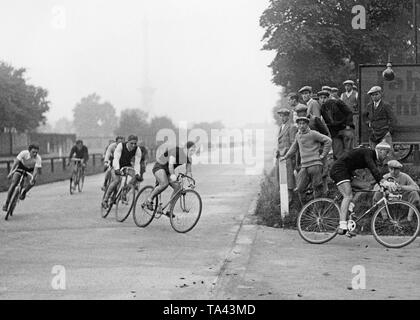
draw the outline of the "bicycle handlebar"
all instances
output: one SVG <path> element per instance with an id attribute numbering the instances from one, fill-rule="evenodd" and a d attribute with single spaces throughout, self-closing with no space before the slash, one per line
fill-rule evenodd
<path id="1" fill-rule="evenodd" d="M 123 167 L 119 169 L 122 176 L 125 175 L 126 175 L 129 173 L 126 171 L 130 170 L 134 170 L 134 168 L 128 166 L 124 166 L 126 167 Z"/>
<path id="2" fill-rule="evenodd" d="M 70 161 L 79 162 L 80 162 L 84 159 L 80 158 L 71 158 Z"/>
<path id="3" fill-rule="evenodd" d="M 195 179 L 194 179 L 191 177 L 187 175 L 182 173 L 178 173 L 178 175 L 177 180 L 185 178 L 193 183 L 190 183 L 190 187 L 193 186 L 195 186 L 196 182 Z"/>
<path id="4" fill-rule="evenodd" d="M 31 178 L 32 180 L 34 176 L 29 172 L 21 169 L 16 169 L 10 173 L 13 174 L 15 172 L 19 172 L 25 175 L 29 175 Z"/>

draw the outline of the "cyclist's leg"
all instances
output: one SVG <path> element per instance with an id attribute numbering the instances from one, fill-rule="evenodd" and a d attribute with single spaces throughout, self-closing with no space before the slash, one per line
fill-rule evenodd
<path id="1" fill-rule="evenodd" d="M 103 204 L 107 204 L 110 196 L 119 183 L 121 178 L 121 177 L 115 174 L 115 170 L 113 169 L 111 169 L 111 181 L 108 189 L 107 190 L 103 200 Z"/>
<path id="2" fill-rule="evenodd" d="M 339 192 L 342 194 L 343 198 L 340 209 L 340 224 L 339 228 L 345 230 L 347 230 L 347 216 L 349 205 L 353 198 L 352 188 L 351 185 L 350 181 L 343 181 L 337 185 Z"/>
<path id="3" fill-rule="evenodd" d="M 30 179 L 30 177 L 26 175 L 24 187 L 22 191 L 20 196 L 20 200 L 24 200 L 28 191 L 34 186 L 36 181 L 34 180 L 31 184 Z"/>
<path id="4" fill-rule="evenodd" d="M 169 185 L 169 181 L 167 172 L 163 169 L 159 169 L 154 172 L 154 175 L 158 183 L 156 187 L 154 189 L 149 196 L 147 200 L 149 203 L 152 202 L 152 199 L 159 194 L 165 190 Z"/>
<path id="5" fill-rule="evenodd" d="M 12 177 L 12 180 L 8 190 L 8 192 L 5 204 L 4 204 L 2 209 L 5 211 L 6 211 L 15 188 L 19 182 L 20 176 L 21 178 L 21 173 L 17 172 L 15 172 Z"/>

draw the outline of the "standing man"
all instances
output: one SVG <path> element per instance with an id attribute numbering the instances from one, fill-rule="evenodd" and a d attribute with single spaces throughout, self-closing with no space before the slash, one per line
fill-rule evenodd
<path id="1" fill-rule="evenodd" d="M 288 96 L 288 102 L 289 106 L 293 113 L 291 119 L 293 124 L 294 124 L 297 117 L 297 109 L 303 107 L 307 108 L 305 107 L 307 106 L 299 102 L 299 95 L 296 93 L 290 93 Z"/>
<path id="2" fill-rule="evenodd" d="M 311 114 L 316 117 L 321 117 L 321 108 L 319 103 L 311 97 L 312 91 L 312 87 L 308 86 L 303 86 L 299 91 L 300 95 L 301 94 L 304 101 L 308 108 L 308 115 Z"/>
<path id="3" fill-rule="evenodd" d="M 341 157 L 345 153 L 353 149 L 354 139 L 354 134 L 353 113 L 342 100 L 334 100 L 329 98 L 329 93 L 326 91 L 320 91 L 318 94 L 321 105 L 321 113 L 326 123 L 331 134 L 334 158 L 337 159 Z"/>
<path id="4" fill-rule="evenodd" d="M 378 86 L 373 86 L 368 92 L 371 98 L 372 102 L 367 105 L 367 110 L 365 116 L 367 119 L 367 124 L 371 131 L 369 139 L 369 143 L 372 149 L 380 142 L 384 140 L 392 147 L 392 135 L 394 127 L 396 124 L 397 120 L 394 114 L 390 105 L 386 103 L 382 100 L 382 88 Z"/>
<path id="5" fill-rule="evenodd" d="M 301 158 L 301 169 L 297 176 L 297 190 L 301 204 L 303 205 L 303 198 L 308 185 L 311 184 L 314 191 L 314 197 L 316 198 L 322 196 L 323 190 L 323 182 L 322 178 L 323 168 L 323 160 L 327 155 L 331 148 L 332 141 L 330 137 L 320 134 L 320 133 L 309 128 L 309 119 L 306 117 L 297 117 L 298 132 L 295 139 L 295 140 L 289 150 L 283 157 L 280 157 L 280 161 L 286 160 L 299 151 Z M 323 150 L 321 155 L 319 151 L 322 143 L 324 145 Z"/>
<path id="6" fill-rule="evenodd" d="M 277 112 L 281 120 L 281 124 L 278 136 L 278 148 L 276 156 L 277 159 L 285 155 L 290 148 L 294 141 L 297 130 L 297 127 L 293 125 L 290 119 L 290 112 L 287 108 L 282 108 Z M 289 203 L 293 198 L 293 190 L 295 189 L 296 185 L 294 173 L 294 169 L 296 162 L 295 157 L 291 157 L 286 160 L 287 182 L 289 197 Z"/>
<path id="7" fill-rule="evenodd" d="M 339 89 L 335 87 L 332 87 L 331 90 L 330 98 L 336 100 L 340 99 L 338 93 Z"/>
<path id="8" fill-rule="evenodd" d="M 397 193 L 402 194 L 403 200 L 407 201 L 418 207 L 420 204 L 420 199 L 419 194 L 420 188 L 408 174 L 401 172 L 402 164 L 396 160 L 387 161 L 389 173 L 385 174 L 383 178 L 386 180 L 389 178 L 393 178 L 397 185 Z M 373 197 L 374 203 L 378 202 L 382 197 L 382 193 L 376 191 Z M 411 208 L 408 213 L 407 220 L 412 222 L 413 215 L 413 211 Z M 387 215 L 386 212 L 382 212 L 382 216 L 386 219 Z"/>
<path id="9" fill-rule="evenodd" d="M 351 109 L 354 114 L 358 114 L 358 92 L 353 89 L 354 83 L 355 82 L 351 80 L 347 80 L 343 82 L 343 83 L 345 90 L 341 95 L 340 99 Z"/>

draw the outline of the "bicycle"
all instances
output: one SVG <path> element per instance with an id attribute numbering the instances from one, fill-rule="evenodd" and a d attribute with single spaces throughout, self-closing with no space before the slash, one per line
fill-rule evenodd
<path id="1" fill-rule="evenodd" d="M 122 179 L 113 191 L 111 195 L 109 196 L 111 200 L 108 200 L 108 207 L 104 208 L 101 201 L 101 215 L 104 219 L 108 216 L 114 204 L 115 204 L 115 217 L 118 222 L 124 222 L 128 217 L 133 207 L 135 196 L 136 186 L 133 187 L 133 185 L 127 182 L 129 174 L 128 175 L 128 170 L 135 170 L 131 167 L 124 167 L 120 169 Z M 107 187 L 102 198 L 102 202 L 110 185 L 109 182 Z"/>
<path id="2" fill-rule="evenodd" d="M 348 231 L 354 231 L 359 221 L 368 214 L 374 212 L 371 222 L 371 230 L 376 241 L 388 248 L 400 248 L 409 244 L 415 240 L 419 233 L 420 227 L 420 215 L 418 209 L 412 204 L 406 201 L 402 200 L 402 196 L 393 194 L 381 187 L 382 198 L 362 214 L 357 216 L 355 212 L 350 214 L 348 224 Z M 327 198 L 321 198 L 315 199 L 307 203 L 299 213 L 297 221 L 298 231 L 301 237 L 306 241 L 312 244 L 320 244 L 325 243 L 333 239 L 337 234 L 337 228 L 339 223 L 340 204 L 343 196 L 340 194 L 333 199 Z M 371 190 L 353 189 L 353 192 L 376 192 Z M 413 214 L 410 221 L 408 218 L 411 210 Z"/>
<path id="3" fill-rule="evenodd" d="M 83 188 L 84 182 L 84 171 L 82 167 L 81 162 L 83 159 L 77 158 L 72 158 L 71 161 L 76 162 L 77 167 L 76 168 L 76 172 L 72 171 L 72 175 L 70 178 L 70 194 L 72 195 L 76 189 L 77 186 L 78 191 L 81 192 Z"/>
<path id="4" fill-rule="evenodd" d="M 21 176 L 18 183 L 15 188 L 12 196 L 10 202 L 8 209 L 6 213 L 5 220 L 8 220 L 9 216 L 13 216 L 13 212 L 19 200 L 19 197 L 24 187 L 23 185 L 25 180 L 25 178 L 28 174 L 32 180 L 34 176 L 30 173 L 24 170 L 20 169 L 17 169 L 12 172 L 20 172 Z"/>
<path id="5" fill-rule="evenodd" d="M 159 219 L 163 214 L 169 217 L 172 228 L 177 232 L 184 233 L 188 232 L 194 228 L 201 216 L 202 206 L 202 202 L 201 197 L 198 192 L 194 190 L 196 182 L 193 178 L 181 173 L 178 173 L 177 180 L 180 184 L 180 188 L 169 200 L 165 205 L 162 202 L 160 194 L 153 198 L 153 202 L 154 210 L 149 210 L 146 205 L 146 201 L 150 194 L 154 189 L 154 187 L 150 185 L 141 189 L 136 198 L 135 201 L 133 213 L 134 222 L 139 227 L 145 227 L 149 225 L 154 218 Z M 170 204 L 170 209 L 165 213 L 164 211 Z M 188 185 L 186 188 L 185 185 L 188 181 Z"/>

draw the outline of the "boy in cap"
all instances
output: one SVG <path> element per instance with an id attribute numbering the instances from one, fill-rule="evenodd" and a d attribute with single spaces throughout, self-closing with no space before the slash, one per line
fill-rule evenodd
<path id="1" fill-rule="evenodd" d="M 383 178 L 387 181 L 389 177 L 395 181 L 397 190 L 398 193 L 402 194 L 403 200 L 407 201 L 411 203 L 416 206 L 419 206 L 420 202 L 420 198 L 419 194 L 420 188 L 408 174 L 401 172 L 402 164 L 396 160 L 392 160 L 388 161 L 388 167 L 389 173 L 385 174 Z M 382 193 L 376 192 L 373 197 L 374 203 L 378 202 L 382 197 Z M 413 211 L 411 208 L 408 213 L 407 220 L 412 222 L 413 215 Z M 382 212 L 382 217 L 386 220 L 387 216 L 386 212 Z"/>
<path id="2" fill-rule="evenodd" d="M 358 92 L 353 89 L 354 83 L 355 82 L 351 80 L 347 80 L 343 82 L 343 83 L 345 90 L 341 95 L 340 99 L 351 109 L 353 113 L 357 114 L 358 112 Z"/>
<path id="3" fill-rule="evenodd" d="M 312 87 L 308 86 L 303 86 L 299 91 L 300 95 L 301 94 L 304 101 L 308 108 L 307 115 L 311 114 L 315 116 L 315 117 L 321 117 L 321 108 L 319 103 L 311 97 L 312 91 Z"/>
<path id="4" fill-rule="evenodd" d="M 296 120 L 298 128 L 295 140 L 286 154 L 282 157 L 280 157 L 280 161 L 286 160 L 294 155 L 298 150 L 301 158 L 301 169 L 297 176 L 297 190 L 301 204 L 303 205 L 303 198 L 308 185 L 311 184 L 314 191 L 314 197 L 316 198 L 322 196 L 323 190 L 323 182 L 322 178 L 323 168 L 323 160 L 327 155 L 331 148 L 332 141 L 329 137 L 309 128 L 309 119 L 306 117 L 298 117 Z M 323 149 L 322 154 L 318 151 L 323 143 Z"/>
<path id="5" fill-rule="evenodd" d="M 386 141 L 392 148 L 392 135 L 394 127 L 396 124 L 397 120 L 394 114 L 390 105 L 386 103 L 382 100 L 382 88 L 378 86 L 373 86 L 368 92 L 372 100 L 367 106 L 366 111 L 364 115 L 367 120 L 367 124 L 371 131 L 369 139 L 369 144 L 373 150 L 377 144 L 382 141 Z"/>
<path id="6" fill-rule="evenodd" d="M 294 141 L 297 129 L 290 120 L 290 110 L 283 108 L 277 111 L 280 118 L 281 122 L 280 128 L 278 136 L 278 147 L 276 157 L 279 158 L 285 155 L 290 148 Z M 293 200 L 293 190 L 295 189 L 296 185 L 294 173 L 294 169 L 296 161 L 294 157 L 286 160 L 287 182 L 288 189 L 289 193 L 289 201 Z"/>
<path id="7" fill-rule="evenodd" d="M 339 89 L 335 87 L 332 87 L 331 89 L 331 93 L 330 98 L 336 100 L 340 99 L 338 93 Z"/>
<path id="8" fill-rule="evenodd" d="M 385 142 L 381 142 L 374 150 L 367 148 L 360 148 L 354 149 L 333 163 L 330 172 L 330 176 L 337 186 L 340 193 L 342 194 L 343 198 L 340 209 L 340 220 L 337 233 L 341 235 L 346 235 L 350 237 L 357 235 L 353 232 L 348 231 L 347 223 L 349 206 L 353 199 L 352 184 L 353 172 L 358 169 L 369 169 L 376 182 L 384 187 L 393 191 L 395 185 L 382 178 L 382 176 L 378 168 L 378 163 L 384 161 L 391 149 L 391 146 Z"/>

